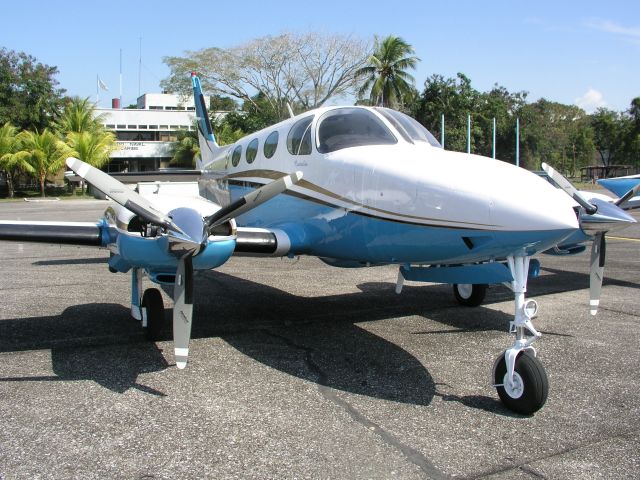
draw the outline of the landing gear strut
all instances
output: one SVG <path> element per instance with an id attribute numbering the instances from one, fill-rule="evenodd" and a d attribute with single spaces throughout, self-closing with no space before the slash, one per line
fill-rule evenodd
<path id="1" fill-rule="evenodd" d="M 508 265 L 513 277 L 513 281 L 507 285 L 514 292 L 515 300 L 515 318 L 510 324 L 510 332 L 515 333 L 516 339 L 512 346 L 505 351 L 495 362 L 494 367 L 493 379 L 499 396 L 507 408 L 521 414 L 530 415 L 542 408 L 547 398 L 549 385 L 546 373 L 541 363 L 536 357 L 536 350 L 530 345 L 542 335 L 535 329 L 531 321 L 537 314 L 537 303 L 533 300 L 525 300 L 530 257 L 524 256 L 513 256 L 508 258 Z"/>

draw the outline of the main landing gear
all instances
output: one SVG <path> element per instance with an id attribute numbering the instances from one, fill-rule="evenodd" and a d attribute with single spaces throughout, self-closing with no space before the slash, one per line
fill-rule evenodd
<path id="1" fill-rule="evenodd" d="M 157 341 L 161 339 L 163 330 L 166 324 L 165 317 L 164 303 L 161 292 L 156 288 L 147 288 L 141 297 L 140 293 L 142 284 L 143 269 L 132 269 L 132 286 L 131 313 L 134 319 L 141 321 L 145 334 L 146 338 L 151 341 Z"/>
<path id="2" fill-rule="evenodd" d="M 483 284 L 453 284 L 453 292 L 457 302 L 461 305 L 471 307 L 476 307 L 482 304 L 486 296 L 487 285 Z"/>
<path id="3" fill-rule="evenodd" d="M 533 300 L 525 300 L 525 296 L 529 266 L 529 257 L 523 256 L 508 257 L 508 265 L 514 279 L 508 285 L 514 293 L 515 299 L 515 318 L 510 324 L 510 332 L 515 334 L 515 343 L 496 359 L 493 372 L 494 385 L 500 398 L 507 408 L 515 412 L 526 415 L 531 415 L 540 409 L 545 404 L 548 394 L 549 385 L 546 373 L 541 363 L 536 357 L 536 352 L 532 345 L 541 335 L 534 327 L 531 321 L 537 314 L 537 303 Z"/>

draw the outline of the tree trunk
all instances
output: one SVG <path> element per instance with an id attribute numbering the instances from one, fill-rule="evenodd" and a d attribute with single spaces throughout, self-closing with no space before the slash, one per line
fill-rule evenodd
<path id="1" fill-rule="evenodd" d="M 7 171 L 6 174 L 8 193 L 8 197 L 13 199 L 15 194 L 14 189 L 13 177 L 12 173 Z"/>
<path id="2" fill-rule="evenodd" d="M 41 177 L 40 180 L 41 197 L 45 197 L 45 185 L 46 175 L 45 177 Z"/>

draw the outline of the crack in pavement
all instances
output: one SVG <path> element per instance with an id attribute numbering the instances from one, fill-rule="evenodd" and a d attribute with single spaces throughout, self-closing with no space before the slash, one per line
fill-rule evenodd
<path id="1" fill-rule="evenodd" d="M 427 478 L 438 480 L 451 478 L 450 476 L 442 472 L 425 456 L 417 450 L 405 444 L 391 433 L 369 419 L 348 402 L 340 397 L 335 389 L 328 386 L 328 376 L 313 359 L 314 349 L 296 343 L 288 337 L 266 330 L 262 331 L 267 335 L 279 339 L 288 346 L 301 351 L 305 353 L 305 362 L 309 370 L 316 374 L 317 378 L 318 389 L 324 398 L 342 409 L 356 422 L 380 437 L 384 443 L 400 451 L 408 461 L 420 468 Z"/>
<path id="2" fill-rule="evenodd" d="M 579 450 L 588 447 L 604 443 L 614 439 L 623 439 L 636 434 L 637 429 L 632 429 L 622 432 L 616 433 L 594 441 L 588 441 L 570 446 L 540 457 L 525 460 L 521 462 L 513 463 L 509 466 L 499 467 L 489 470 L 467 477 L 461 478 L 474 479 L 479 479 L 489 477 L 498 474 L 512 472 L 519 470 L 530 474 L 538 478 L 547 478 L 530 465 L 534 463 L 565 455 Z"/>

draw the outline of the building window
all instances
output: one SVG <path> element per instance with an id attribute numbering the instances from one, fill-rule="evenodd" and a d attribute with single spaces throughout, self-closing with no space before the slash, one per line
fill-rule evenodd
<path id="1" fill-rule="evenodd" d="M 181 128 L 177 125 L 171 125 L 170 128 L 172 130 L 177 130 Z"/>
<path id="2" fill-rule="evenodd" d="M 156 125 L 149 125 L 149 129 L 158 129 L 158 126 Z"/>
<path id="3" fill-rule="evenodd" d="M 127 128 L 130 129 L 137 129 L 137 125 L 128 125 Z"/>
<path id="4" fill-rule="evenodd" d="M 158 127 L 162 130 L 168 130 L 169 126 L 168 128 L 168 125 L 161 125 Z"/>
<path id="5" fill-rule="evenodd" d="M 147 129 L 147 125 L 139 125 L 138 128 L 141 129 Z"/>
<path id="6" fill-rule="evenodd" d="M 149 106 L 149 109 L 152 110 L 161 110 L 164 108 L 161 106 Z"/>
<path id="7" fill-rule="evenodd" d="M 266 158 L 270 158 L 274 155 L 277 148 L 278 141 L 279 137 L 278 131 L 275 131 L 268 135 L 263 148 L 263 152 Z"/>
<path id="8" fill-rule="evenodd" d="M 190 111 L 195 111 L 195 107 L 187 107 L 187 110 Z"/>
<path id="9" fill-rule="evenodd" d="M 251 141 L 248 145 L 245 154 L 248 165 L 249 164 L 253 163 L 257 155 L 258 145 L 258 139 L 256 138 Z"/>
<path id="10" fill-rule="evenodd" d="M 293 155 L 307 155 L 311 153 L 311 124 L 314 116 L 309 116 L 295 123 L 288 134 L 287 141 L 287 150 Z"/>
<path id="11" fill-rule="evenodd" d="M 122 124 L 118 124 L 117 127 L 119 129 L 125 129 L 126 127 L 126 125 Z"/>
<path id="12" fill-rule="evenodd" d="M 116 128 L 115 124 L 106 124 L 105 127 L 109 129 L 114 129 Z"/>
<path id="13" fill-rule="evenodd" d="M 176 142 L 178 137 L 174 134 L 165 132 L 161 132 L 159 137 L 161 142 Z"/>
<path id="14" fill-rule="evenodd" d="M 236 167 L 239 163 L 242 151 L 242 146 L 238 145 L 234 150 L 233 152 L 231 161 L 233 166 Z"/>

